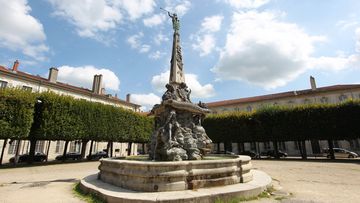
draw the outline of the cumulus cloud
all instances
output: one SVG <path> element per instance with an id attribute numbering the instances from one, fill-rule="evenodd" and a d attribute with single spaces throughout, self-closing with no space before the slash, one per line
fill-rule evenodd
<path id="1" fill-rule="evenodd" d="M 201 85 L 199 81 L 198 80 L 198 76 L 194 74 L 185 74 L 186 83 L 191 90 L 192 90 L 191 97 L 196 98 L 207 98 L 211 97 L 215 95 L 215 90 L 213 86 L 214 85 L 209 84 Z M 169 81 L 170 70 L 165 72 L 161 73 L 158 75 L 153 76 L 151 83 L 154 89 L 160 93 L 164 93 L 166 89 L 165 86 Z"/>
<path id="2" fill-rule="evenodd" d="M 26 0 L 14 0 L 10 1 L 4 0 L 0 0 L 0 6 L 2 10 L 0 21 L 0 47 L 4 47 L 13 51 L 20 51 L 24 54 L 33 58 L 36 60 L 41 61 L 46 60 L 45 53 L 49 51 L 49 47 L 45 44 L 46 36 L 44 32 L 43 25 L 35 18 L 29 14 L 31 8 L 28 4 Z"/>
<path id="3" fill-rule="evenodd" d="M 278 19 L 276 14 L 269 12 L 261 12 L 252 11 L 244 12 L 234 13 L 231 26 L 226 40 L 226 44 L 221 52 L 219 61 L 212 70 L 219 78 L 223 79 L 245 81 L 269 89 L 278 87 L 284 85 L 295 78 L 300 74 L 307 70 L 309 64 L 314 62 L 314 58 L 311 58 L 314 48 L 314 43 L 320 41 L 324 41 L 325 37 L 319 36 L 311 36 L 295 24 L 282 22 Z"/>
<path id="4" fill-rule="evenodd" d="M 100 40 L 98 36 L 105 32 L 116 27 L 120 23 L 122 19 L 122 15 L 119 9 L 115 6 L 113 2 L 104 0 L 89 0 L 85 2 L 80 0 L 76 1 L 70 0 L 49 0 L 49 1 L 55 10 L 53 14 L 62 18 L 63 18 L 76 27 L 76 31 L 80 37 L 87 37 L 94 38 Z"/>
<path id="5" fill-rule="evenodd" d="M 152 13 L 156 4 L 154 0 L 113 0 L 113 1 L 117 7 L 118 6 L 121 9 L 126 12 L 131 20 L 135 20 L 141 17 L 146 14 Z"/>
<path id="6" fill-rule="evenodd" d="M 138 33 L 133 35 L 129 37 L 128 36 L 127 43 L 130 44 L 131 48 L 138 50 L 139 53 L 144 53 L 148 52 L 151 48 L 150 45 L 146 44 L 142 44 L 141 39 L 143 38 L 144 34 L 141 32 Z"/>
<path id="7" fill-rule="evenodd" d="M 92 38 L 105 43 L 108 38 L 104 36 L 111 30 L 115 29 L 118 25 L 128 19 L 132 21 L 136 20 L 144 15 L 152 12 L 155 5 L 154 0 L 133 0 L 129 1 L 125 0 L 75 0 L 77 1 L 69 0 L 48 0 L 55 10 L 53 14 L 64 19 L 75 26 L 76 31 L 79 36 Z"/>
<path id="8" fill-rule="evenodd" d="M 91 65 L 90 65 L 75 67 L 65 65 L 63 66 L 58 67 L 59 72 L 58 73 L 58 81 L 64 82 L 73 85 L 83 87 L 90 89 L 92 88 L 92 86 L 94 75 L 98 74 L 102 74 L 103 76 L 103 84 L 106 90 L 107 89 L 117 91 L 119 90 L 120 82 L 119 78 L 115 75 L 115 73 L 108 69 L 102 68 L 98 68 Z"/>
<path id="9" fill-rule="evenodd" d="M 223 18 L 223 16 L 219 15 L 213 15 L 215 16 L 205 17 L 202 22 L 200 30 L 194 35 L 193 34 L 192 39 L 196 41 L 192 44 L 192 48 L 197 51 L 199 51 L 201 57 L 209 54 L 213 51 L 216 46 L 216 41 L 213 33 L 217 32 L 220 30 Z"/>
<path id="10" fill-rule="evenodd" d="M 161 98 L 158 96 L 152 93 L 148 93 L 150 94 L 131 94 L 131 102 L 138 104 L 142 106 L 141 109 L 142 111 L 146 111 L 151 109 L 155 104 L 160 104 L 161 102 Z"/>
<path id="11" fill-rule="evenodd" d="M 233 8 L 238 9 L 253 9 L 258 8 L 270 2 L 270 0 L 226 0 L 226 4 L 227 3 L 233 7 Z"/>
<path id="12" fill-rule="evenodd" d="M 165 21 L 166 17 L 165 15 L 161 14 L 156 14 L 152 16 L 143 20 L 144 25 L 148 27 L 153 27 L 161 24 Z"/>
<path id="13" fill-rule="evenodd" d="M 196 39 L 196 43 L 192 45 L 193 49 L 198 51 L 200 52 L 200 56 L 205 56 L 211 53 L 215 47 L 216 45 L 216 41 L 213 35 L 209 34 L 204 34 L 206 35 L 197 36 Z"/>
<path id="14" fill-rule="evenodd" d="M 177 0 L 177 1 L 172 0 L 168 0 L 166 1 L 165 2 L 166 5 L 165 9 L 170 11 L 173 12 L 178 13 L 176 14 L 180 17 L 186 14 L 190 8 L 191 6 L 191 2 L 187 0 L 183 1 L 181 1 Z"/>
<path id="15" fill-rule="evenodd" d="M 214 15 L 216 16 L 206 17 L 205 17 L 201 25 L 203 31 L 214 32 L 216 32 L 220 30 L 223 18 L 223 16 L 219 15 Z"/>

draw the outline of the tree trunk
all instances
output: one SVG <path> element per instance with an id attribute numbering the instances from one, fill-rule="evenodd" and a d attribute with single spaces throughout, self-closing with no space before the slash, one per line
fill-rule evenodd
<path id="1" fill-rule="evenodd" d="M 91 156 L 93 148 L 93 142 L 95 141 L 91 140 L 90 145 L 89 153 L 88 158 L 90 161 L 91 157 Z"/>
<path id="2" fill-rule="evenodd" d="M 113 157 L 113 142 L 111 140 L 110 145 L 110 156 Z"/>
<path id="3" fill-rule="evenodd" d="M 301 144 L 302 152 L 302 159 L 307 159 L 307 153 L 305 141 L 306 140 L 302 140 L 300 146 Z"/>
<path id="4" fill-rule="evenodd" d="M 128 145 L 128 156 L 132 155 L 131 154 L 132 148 L 132 142 L 129 142 Z"/>
<path id="5" fill-rule="evenodd" d="M 17 139 L 16 152 L 15 154 L 14 165 L 18 164 L 17 163 L 19 158 L 19 154 L 21 142 L 20 138 L 18 141 Z"/>
<path id="6" fill-rule="evenodd" d="M 81 159 L 84 159 L 85 157 L 87 144 L 89 140 L 82 140 L 81 151 Z"/>
<path id="7" fill-rule="evenodd" d="M 107 150 L 106 148 L 107 154 L 108 155 L 106 156 L 111 157 L 110 152 L 110 141 L 108 141 L 107 146 Z"/>
<path id="8" fill-rule="evenodd" d="M 220 142 L 218 142 L 217 145 L 217 153 L 220 154 Z"/>
<path id="9" fill-rule="evenodd" d="M 280 159 L 278 146 L 278 142 L 277 141 L 273 141 L 274 153 L 274 158 L 276 159 Z"/>
<path id="10" fill-rule="evenodd" d="M 62 162 L 65 162 L 66 158 L 66 155 L 69 141 L 65 141 L 65 144 L 63 153 L 63 157 Z"/>
<path id="11" fill-rule="evenodd" d="M 29 155 L 28 164 L 32 164 L 34 160 L 35 151 L 36 147 L 37 140 L 35 139 L 30 139 L 30 146 Z"/>
<path id="12" fill-rule="evenodd" d="M 0 159 L 0 165 L 2 165 L 2 162 L 4 153 L 7 143 L 8 139 L 4 139 L 4 143 L 2 149 Z"/>
<path id="13" fill-rule="evenodd" d="M 48 161 L 48 157 L 51 143 L 51 139 L 50 141 L 49 139 L 46 153 L 46 163 Z"/>
<path id="14" fill-rule="evenodd" d="M 334 160 L 335 159 L 334 148 L 333 150 L 334 147 L 333 140 L 328 140 L 329 152 L 330 159 Z"/>
<path id="15" fill-rule="evenodd" d="M 145 154 L 146 154 L 145 151 L 145 143 L 142 143 L 142 153 Z"/>

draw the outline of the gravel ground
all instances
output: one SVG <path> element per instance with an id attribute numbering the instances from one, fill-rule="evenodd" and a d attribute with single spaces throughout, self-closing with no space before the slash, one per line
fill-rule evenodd
<path id="1" fill-rule="evenodd" d="M 252 160 L 253 167 L 269 174 L 273 179 L 273 184 L 276 190 L 272 197 L 250 202 L 279 202 L 278 198 L 282 202 L 308 203 L 313 202 L 341 202 L 353 203 L 360 202 L 360 162 L 350 162 L 346 163 L 336 162 L 302 161 L 281 160 L 277 161 L 269 160 Z M 79 163 L 63 164 L 40 166 L 13 168 L 0 168 L 0 203 L 47 202 L 83 202 L 72 194 L 72 189 L 74 183 L 85 176 L 96 173 L 99 162 L 83 162 Z"/>

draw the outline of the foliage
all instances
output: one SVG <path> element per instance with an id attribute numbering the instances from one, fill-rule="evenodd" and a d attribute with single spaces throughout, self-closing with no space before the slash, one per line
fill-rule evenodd
<path id="1" fill-rule="evenodd" d="M 18 139 L 25 138 L 28 136 L 33 119 L 34 106 L 35 100 L 35 95 L 27 91 L 19 89 L 11 89 L 8 88 L 4 89 L 0 89 L 0 139 L 4 139 L 8 138 L 13 139 Z"/>
<path id="2" fill-rule="evenodd" d="M 330 139 L 334 140 L 353 139 L 360 137 L 360 107 L 360 101 L 351 100 L 338 104 L 322 104 L 304 105 L 292 107 L 281 107 L 277 106 L 267 107 L 251 113 L 246 113 L 238 112 L 215 115 L 211 115 L 204 120 L 204 126 L 211 139 L 215 142 L 254 142 L 277 141 L 286 141 L 317 140 L 325 140 Z"/>
<path id="3" fill-rule="evenodd" d="M 17 89 L 7 89 L 0 89 L 0 138 L 43 140 L 83 140 L 106 141 L 131 142 L 138 142 L 143 143 L 149 141 L 151 133 L 153 129 L 153 119 L 125 109 L 109 105 L 77 99 L 69 96 L 59 95 L 52 92 L 34 93 Z"/>

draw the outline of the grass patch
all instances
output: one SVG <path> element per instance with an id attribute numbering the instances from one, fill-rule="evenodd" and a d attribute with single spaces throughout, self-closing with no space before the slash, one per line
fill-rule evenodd
<path id="1" fill-rule="evenodd" d="M 88 203 L 107 203 L 96 195 L 92 194 L 87 194 L 83 192 L 80 188 L 80 183 L 76 183 L 74 187 L 73 186 L 73 191 L 74 195 L 82 200 L 86 201 Z"/>

